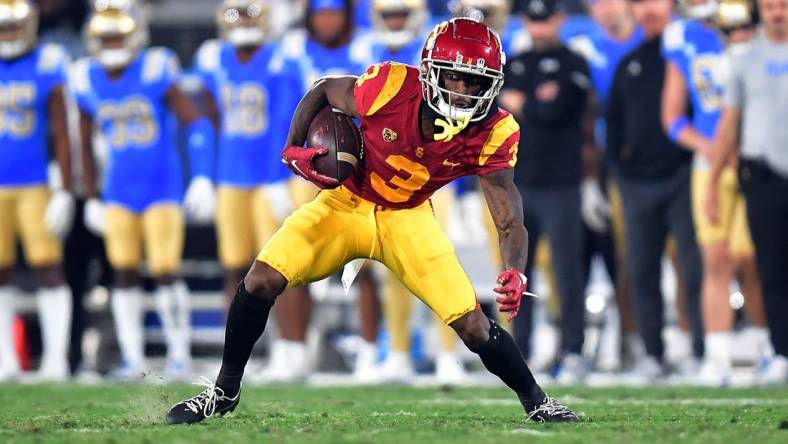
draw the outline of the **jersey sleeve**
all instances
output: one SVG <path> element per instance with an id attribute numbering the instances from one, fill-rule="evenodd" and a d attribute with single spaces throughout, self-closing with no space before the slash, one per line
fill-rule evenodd
<path id="1" fill-rule="evenodd" d="M 87 58 L 82 58 L 74 63 L 68 71 L 68 89 L 76 101 L 79 108 L 91 115 L 95 115 L 98 102 L 91 84 L 90 71 L 90 60 Z"/>
<path id="2" fill-rule="evenodd" d="M 485 141 L 479 156 L 477 168 L 477 174 L 481 175 L 485 175 L 498 170 L 513 168 L 516 164 L 520 137 L 520 127 L 511 114 L 507 114 L 505 117 L 496 122 L 492 130 Z"/>
<path id="3" fill-rule="evenodd" d="M 354 91 L 355 102 L 358 112 L 364 117 L 368 117 L 373 115 L 386 105 L 392 102 L 402 88 L 408 73 L 407 65 L 391 62 L 387 63 L 372 65 L 358 79 L 355 84 Z"/>
<path id="4" fill-rule="evenodd" d="M 724 105 L 740 110 L 744 103 L 744 79 L 743 68 L 747 62 L 746 58 L 749 52 L 745 48 L 742 52 L 734 53 L 730 49 L 726 55 L 728 61 L 726 81 L 724 88 Z"/>
<path id="5" fill-rule="evenodd" d="M 216 72 L 220 69 L 221 61 L 221 56 L 222 42 L 218 40 L 208 40 L 201 45 L 195 56 L 194 72 L 200 80 L 201 86 L 208 90 L 211 94 L 216 95 L 217 91 L 217 86 L 215 80 Z"/>
<path id="6" fill-rule="evenodd" d="M 666 59 L 678 64 L 678 59 L 683 51 L 685 44 L 685 37 L 686 23 L 682 20 L 676 20 L 667 26 L 662 36 L 661 45 L 662 56 Z"/>
<path id="7" fill-rule="evenodd" d="M 66 83 L 69 63 L 69 57 L 66 51 L 62 46 L 55 44 L 44 44 L 41 48 L 38 59 L 36 69 L 39 75 L 40 82 L 39 87 L 44 96 L 48 96 L 53 89 Z"/>
<path id="8" fill-rule="evenodd" d="M 174 85 L 179 81 L 181 72 L 180 64 L 176 54 L 171 49 L 158 47 L 149 49 L 145 55 L 142 70 L 142 83 L 153 90 L 154 95 L 163 95 Z"/>

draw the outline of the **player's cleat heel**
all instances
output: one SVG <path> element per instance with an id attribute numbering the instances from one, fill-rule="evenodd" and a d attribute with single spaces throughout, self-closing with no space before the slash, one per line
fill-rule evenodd
<path id="1" fill-rule="evenodd" d="M 193 397 L 175 404 L 169 411 L 166 417 L 166 422 L 171 425 L 180 424 L 190 424 L 200 422 L 207 418 L 217 414 L 223 416 L 234 411 L 239 404 L 240 396 L 240 391 L 233 397 L 226 396 L 224 390 L 203 377 L 202 380 L 196 384 L 206 387 L 202 392 Z"/>
<path id="2" fill-rule="evenodd" d="M 567 407 L 561 404 L 556 399 L 549 397 L 545 397 L 544 401 L 533 410 L 527 413 L 528 418 L 536 422 L 549 423 L 574 423 L 579 422 L 579 417 Z"/>

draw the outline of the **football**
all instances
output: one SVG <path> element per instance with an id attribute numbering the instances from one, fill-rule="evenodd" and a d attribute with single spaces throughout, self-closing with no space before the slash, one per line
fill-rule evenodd
<path id="1" fill-rule="evenodd" d="M 316 157 L 314 164 L 317 171 L 327 176 L 337 179 L 340 183 L 349 178 L 358 164 L 363 159 L 363 143 L 360 131 L 353 121 L 352 117 L 330 106 L 325 106 L 315 117 L 308 128 L 307 141 L 307 147 L 325 147 L 328 151 L 327 155 Z"/>

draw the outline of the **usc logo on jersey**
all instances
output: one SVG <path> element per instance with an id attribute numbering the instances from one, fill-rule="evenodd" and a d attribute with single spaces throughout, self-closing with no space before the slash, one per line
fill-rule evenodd
<path id="1" fill-rule="evenodd" d="M 385 142 L 392 143 L 396 141 L 398 137 L 398 134 L 389 128 L 384 128 L 382 132 L 382 137 Z"/>

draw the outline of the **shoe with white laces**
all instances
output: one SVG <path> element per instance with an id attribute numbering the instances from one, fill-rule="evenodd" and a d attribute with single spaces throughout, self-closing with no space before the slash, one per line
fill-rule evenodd
<path id="1" fill-rule="evenodd" d="M 534 421 L 544 423 L 574 423 L 579 422 L 579 417 L 571 410 L 567 407 L 561 404 L 553 398 L 546 396 L 542 403 L 531 411 L 527 413 L 527 417 Z"/>
<path id="2" fill-rule="evenodd" d="M 200 422 L 207 418 L 217 414 L 222 416 L 235 410 L 239 403 L 240 397 L 240 390 L 232 397 L 226 395 L 225 391 L 206 378 L 202 377 L 195 385 L 206 387 L 203 391 L 194 397 L 182 401 L 174 405 L 169 411 L 166 417 L 167 423 L 172 425 L 179 424 L 190 424 Z"/>
<path id="3" fill-rule="evenodd" d="M 577 354 L 567 354 L 562 360 L 555 380 L 560 384 L 565 385 L 571 385 L 580 384 L 584 382 L 590 372 L 590 366 L 586 359 Z"/>
<path id="4" fill-rule="evenodd" d="M 758 369 L 756 376 L 756 384 L 762 386 L 771 386 L 788 384 L 788 360 L 785 356 L 779 355 L 774 355 Z"/>
<path id="5" fill-rule="evenodd" d="M 468 375 L 457 353 L 447 352 L 442 352 L 438 354 L 436 361 L 436 371 L 435 373 L 438 383 L 442 385 L 461 385 L 468 382 Z"/>

